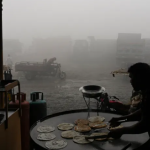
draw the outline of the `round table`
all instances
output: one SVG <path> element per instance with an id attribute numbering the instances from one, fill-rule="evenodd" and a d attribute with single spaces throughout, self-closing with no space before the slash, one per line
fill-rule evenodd
<path id="1" fill-rule="evenodd" d="M 75 120 L 80 119 L 87 119 L 88 117 L 87 109 L 82 109 L 84 110 L 75 110 L 58 113 L 50 115 L 40 120 L 32 126 L 30 130 L 30 134 L 33 146 L 37 150 L 44 150 L 46 149 L 45 144 L 46 141 L 41 141 L 37 140 L 38 133 L 36 128 L 42 125 L 48 125 L 53 126 L 56 128 L 54 132 L 51 133 L 54 133 L 56 135 L 56 139 L 54 140 L 61 139 L 67 141 L 68 145 L 63 149 L 66 150 L 110 150 L 120 150 L 126 146 L 129 142 L 132 144 L 128 149 L 129 150 L 136 148 L 137 148 L 146 142 L 149 138 L 148 133 L 139 134 L 131 135 L 127 135 L 129 134 L 124 135 L 119 139 L 117 139 L 109 141 L 94 141 L 93 143 L 87 144 L 82 144 L 84 145 L 74 143 L 72 139 L 65 139 L 61 137 L 61 131 L 57 129 L 57 125 L 61 123 L 74 123 Z M 112 117 L 119 117 L 120 115 L 110 113 L 106 113 L 100 112 L 100 116 L 101 116 L 105 117 L 105 121 L 109 121 Z M 121 125 L 125 126 L 129 126 L 135 124 L 135 122 L 128 122 Z M 92 110 L 91 115 L 92 116 L 97 116 L 96 110 Z M 108 131 L 106 128 L 105 131 L 106 129 L 108 133 Z"/>

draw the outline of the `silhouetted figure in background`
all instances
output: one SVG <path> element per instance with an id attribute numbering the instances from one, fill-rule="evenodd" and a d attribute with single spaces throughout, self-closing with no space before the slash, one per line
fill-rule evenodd
<path id="1" fill-rule="evenodd" d="M 13 62 L 9 54 L 8 55 L 8 56 L 6 60 L 6 65 L 11 69 L 12 69 L 13 63 Z"/>

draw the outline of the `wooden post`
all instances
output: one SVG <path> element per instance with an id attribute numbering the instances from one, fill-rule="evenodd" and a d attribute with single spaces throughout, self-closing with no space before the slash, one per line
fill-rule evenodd
<path id="1" fill-rule="evenodd" d="M 0 0 L 0 80 L 3 80 L 3 43 L 2 28 L 2 1 L 4 0 Z M 4 106 L 3 95 L 4 94 L 0 93 L 0 108 L 3 108 Z"/>
<path id="2" fill-rule="evenodd" d="M 3 78 L 3 38 L 2 25 L 2 5 L 3 7 L 2 2 L 4 0 L 0 0 L 0 80 L 4 79 Z"/>

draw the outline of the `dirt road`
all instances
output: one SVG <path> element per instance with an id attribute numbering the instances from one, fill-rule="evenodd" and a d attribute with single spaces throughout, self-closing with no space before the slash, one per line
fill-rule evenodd
<path id="1" fill-rule="evenodd" d="M 74 63 L 70 60 L 69 62 L 67 57 L 63 61 L 58 60 L 62 65 L 62 70 L 66 72 L 67 76 L 67 78 L 65 81 L 61 81 L 57 79 L 54 78 L 50 78 L 46 77 L 34 79 L 33 81 L 28 81 L 15 72 L 15 69 L 13 69 L 13 78 L 18 78 L 21 83 L 21 90 L 27 94 L 27 100 L 29 100 L 31 96 L 29 96 L 31 92 L 40 91 L 44 93 L 44 98 L 47 102 L 47 106 L 48 114 L 67 110 L 76 109 L 86 108 L 86 106 L 81 93 L 78 91 L 81 86 L 93 84 L 102 86 L 106 88 L 106 92 L 111 95 L 114 96 L 114 95 L 118 97 L 122 101 L 128 101 L 131 95 L 132 89 L 131 85 L 130 85 L 128 80 L 125 78 L 129 78 L 121 75 L 117 75 L 114 79 L 110 73 L 114 70 L 118 69 L 118 68 L 115 64 L 114 57 L 111 57 L 111 55 L 107 55 L 107 57 L 100 57 L 98 62 L 92 63 L 91 62 L 87 63 Z M 22 58 L 23 60 L 26 58 Z"/>
<path id="2" fill-rule="evenodd" d="M 22 78 L 19 79 L 21 83 L 21 91 L 26 93 L 27 95 L 27 100 L 31 99 L 30 98 L 30 93 L 32 92 L 39 91 L 44 93 L 44 98 L 47 102 L 47 108 L 48 114 L 50 114 L 62 111 L 76 109 L 86 108 L 86 106 L 81 94 L 78 89 L 82 86 L 87 85 L 98 85 L 102 86 L 106 88 L 106 92 L 113 96 L 117 96 L 121 101 L 127 102 L 129 99 L 131 95 L 132 88 L 128 81 L 129 80 L 121 80 L 125 77 L 117 77 L 113 78 L 110 74 L 110 76 L 106 75 L 108 76 L 101 76 L 99 80 L 87 80 L 72 79 L 68 79 L 65 81 L 61 81 L 57 79 L 51 78 L 45 78 L 37 79 L 33 81 L 27 81 L 26 79 Z M 93 106 L 96 106 L 95 101 L 94 99 L 93 102 Z"/>

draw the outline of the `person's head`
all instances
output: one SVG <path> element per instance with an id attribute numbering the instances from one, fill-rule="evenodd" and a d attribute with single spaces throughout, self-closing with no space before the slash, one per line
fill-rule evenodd
<path id="1" fill-rule="evenodd" d="M 10 54 L 8 54 L 8 57 L 10 57 Z"/>
<path id="2" fill-rule="evenodd" d="M 142 62 L 138 63 L 137 63 L 129 67 L 128 71 L 129 75 L 130 79 L 131 77 L 131 82 L 130 80 L 132 87 L 133 85 L 133 89 L 136 91 L 140 90 L 144 90 L 148 88 L 150 88 L 150 66 L 148 64 L 144 63 L 140 63 Z"/>

